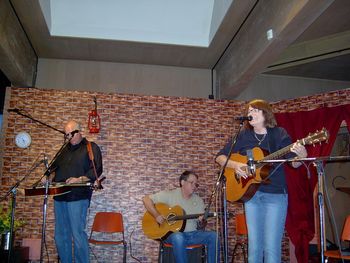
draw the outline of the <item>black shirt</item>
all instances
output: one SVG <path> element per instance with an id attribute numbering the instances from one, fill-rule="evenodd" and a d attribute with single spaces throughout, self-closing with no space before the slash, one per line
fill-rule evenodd
<path id="1" fill-rule="evenodd" d="M 258 147 L 267 152 L 272 153 L 291 144 L 292 142 L 290 137 L 284 128 L 278 127 L 273 128 L 267 128 L 267 136 L 262 140 L 263 137 L 260 135 L 254 134 L 254 129 L 243 129 L 238 136 L 236 145 L 233 150 L 233 153 L 238 153 L 242 155 L 246 155 L 248 150 Z M 282 164 L 274 164 L 270 171 L 270 184 L 260 184 L 259 191 L 271 193 L 287 193 L 287 189 L 284 169 Z M 232 143 L 231 139 L 225 146 L 217 155 L 228 155 Z M 286 158 L 291 158 L 295 156 L 294 152 L 285 155 Z M 262 141 L 259 145 L 258 139 Z M 256 135 L 258 138 L 257 140 Z"/>
<path id="2" fill-rule="evenodd" d="M 63 150 L 54 163 L 53 166 L 55 170 L 55 176 L 53 180 L 55 182 L 65 182 L 68 178 L 73 177 L 77 178 L 81 176 L 85 176 L 89 178 L 92 184 L 96 179 L 93 169 L 93 166 L 88 154 L 87 147 L 87 141 L 84 137 L 81 142 L 77 145 L 73 145 L 69 143 Z M 53 197 L 57 201 L 75 201 L 85 199 L 90 199 L 92 194 L 92 189 L 89 187 L 72 187 L 71 192 L 61 195 Z M 96 168 L 97 174 L 99 176 L 101 175 L 103 170 L 102 163 L 102 157 L 100 149 L 95 143 L 91 142 L 92 149 L 94 154 L 94 160 Z"/>

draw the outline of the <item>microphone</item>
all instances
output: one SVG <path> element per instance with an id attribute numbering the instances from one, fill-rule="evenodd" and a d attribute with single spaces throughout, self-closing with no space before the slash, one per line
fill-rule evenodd
<path id="1" fill-rule="evenodd" d="M 74 136 L 76 133 L 79 133 L 79 130 L 75 130 L 69 133 L 65 134 L 65 136 L 64 136 L 66 140 L 70 141 Z"/>
<path id="2" fill-rule="evenodd" d="M 253 154 L 251 149 L 249 149 L 248 148 L 247 153 L 248 162 L 247 162 L 249 174 L 253 175 L 254 173 L 255 175 L 256 167 L 254 163 L 254 159 Z"/>
<path id="3" fill-rule="evenodd" d="M 12 109 L 7 109 L 8 112 L 13 112 L 18 113 L 20 110 L 16 108 Z"/>
<path id="4" fill-rule="evenodd" d="M 250 121 L 254 118 L 251 116 L 241 116 L 239 117 L 235 117 L 234 120 L 243 121 Z"/>

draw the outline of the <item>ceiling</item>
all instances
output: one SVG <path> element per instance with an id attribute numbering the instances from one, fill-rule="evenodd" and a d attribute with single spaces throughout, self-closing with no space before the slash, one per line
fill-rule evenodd
<path id="1" fill-rule="evenodd" d="M 296 76 L 310 78 L 314 78 L 345 81 L 350 81 L 350 50 L 342 50 L 344 49 L 335 51 L 331 54 L 324 53 L 314 57 L 306 57 L 295 64 L 293 60 L 282 69 L 275 70 L 271 69 L 264 73 L 280 75 Z M 322 15 L 315 20 L 293 44 L 294 45 L 310 42 L 314 40 L 326 38 L 330 36 L 350 31 L 350 1 L 346 0 L 335 0 Z"/>
<path id="2" fill-rule="evenodd" d="M 228 0 L 224 1 L 204 0 L 184 0 L 178 1 L 152 0 L 104 1 L 104 7 L 95 11 L 103 16 L 93 15 L 95 0 L 75 0 L 73 5 L 71 0 L 33 0 L 29 1 L 17 0 L 10 0 L 39 58 L 71 59 L 175 66 L 213 69 L 246 18 L 254 7 L 256 1 L 250 1 Z M 295 65 L 286 65 L 282 68 L 271 68 L 265 73 L 350 81 L 350 55 L 345 52 L 332 56 L 323 57 Z M 300 36 L 294 44 L 321 38 L 330 35 L 350 30 L 350 0 L 335 0 L 331 6 Z M 88 30 L 78 26 L 74 28 L 69 26 L 73 20 L 76 24 L 80 20 L 92 25 L 98 22 L 101 26 L 106 20 L 109 24 L 106 28 L 93 28 Z M 116 2 L 120 7 L 116 14 L 117 18 L 111 18 L 112 12 L 106 10 L 116 7 Z M 145 17 L 138 18 L 142 10 L 147 11 Z M 171 22 L 160 25 L 165 18 Z M 124 14 L 128 9 L 132 10 L 133 14 Z M 127 33 L 131 26 L 135 31 Z M 86 15 L 78 10 L 86 10 Z M 80 4 L 85 4 L 85 8 L 81 8 Z M 72 6 L 68 13 L 68 5 Z M 161 1 L 168 4 L 160 5 Z M 194 36 L 191 32 L 199 33 Z M 219 7 L 217 2 L 222 2 Z"/>
<path id="3" fill-rule="evenodd" d="M 147 64 L 178 66 L 183 67 L 208 68 L 213 67 L 231 39 L 236 30 L 240 25 L 242 18 L 241 14 L 249 12 L 252 0 L 244 1 L 238 6 L 229 4 L 233 1 L 231 0 L 220 1 L 227 4 L 216 7 L 213 3 L 218 1 L 210 0 L 196 0 L 197 5 L 202 1 L 206 3 L 208 7 L 199 12 L 194 4 L 191 8 L 192 12 L 186 12 L 187 19 L 183 10 L 188 7 L 185 0 L 177 1 L 179 7 L 177 15 L 171 18 L 179 21 L 186 20 L 188 21 L 197 16 L 206 17 L 201 19 L 206 26 L 201 26 L 200 23 L 196 23 L 197 28 L 201 28 L 205 33 L 206 40 L 196 40 L 198 45 L 190 44 L 188 39 L 185 45 L 173 40 L 171 45 L 169 40 L 162 42 L 169 42 L 164 44 L 159 43 L 161 38 L 165 38 L 164 31 L 159 31 L 160 35 L 157 40 L 149 40 L 142 42 L 140 38 L 131 40 L 126 40 L 125 36 L 119 40 L 103 39 L 99 36 L 96 38 L 88 37 L 86 33 L 84 37 L 72 36 L 72 32 L 66 34 L 71 36 L 63 36 L 62 30 L 55 30 L 61 32 L 59 37 L 50 34 L 46 21 L 49 21 L 49 27 L 53 27 L 48 18 L 46 20 L 40 4 L 40 2 L 45 1 L 48 3 L 56 1 L 42 0 L 23 1 L 21 0 L 11 0 L 13 6 L 38 56 L 44 58 L 71 59 Z M 142 31 L 145 36 L 145 29 L 143 29 L 144 19 L 140 19 L 136 33 Z M 159 2 L 156 0 L 139 0 L 135 2 Z M 127 1 L 114 1 L 124 6 Z M 197 29 L 191 28 L 193 33 Z M 89 2 L 95 2 L 96 6 L 96 1 L 90 0 Z M 112 36 L 116 39 L 116 33 Z M 187 26 L 180 26 L 181 29 Z M 175 22 L 172 23 L 174 29 Z M 158 14 L 155 10 L 154 15 Z M 138 4 L 133 1 L 134 5 Z M 197 42 L 201 42 L 200 46 Z"/>
<path id="4" fill-rule="evenodd" d="M 78 0 L 73 1 L 69 0 L 39 0 L 40 5 L 47 26 L 51 36 L 60 37 L 73 37 L 112 40 L 177 45 L 204 47 L 208 47 L 215 33 L 232 1 L 196 0 L 179 0 L 175 1 L 165 0 L 151 0 L 105 1 L 101 4 L 96 4 L 96 1 Z"/>

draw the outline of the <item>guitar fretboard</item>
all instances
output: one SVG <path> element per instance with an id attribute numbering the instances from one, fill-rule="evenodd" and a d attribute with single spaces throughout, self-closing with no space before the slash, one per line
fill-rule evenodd
<path id="1" fill-rule="evenodd" d="M 296 141 L 296 143 L 299 143 L 304 146 L 307 145 L 311 144 L 320 143 L 321 141 L 328 140 L 329 135 L 327 130 L 324 127 L 320 132 L 316 132 L 312 134 L 311 134 L 304 138 Z M 294 143 L 291 144 L 275 152 L 264 157 L 262 160 L 274 160 L 279 158 L 290 152 L 292 147 Z"/>
<path id="2" fill-rule="evenodd" d="M 204 215 L 202 214 L 191 214 L 189 215 L 175 216 L 168 218 L 171 219 L 172 221 L 183 220 L 192 219 L 199 218 L 197 217 Z M 215 213 L 209 213 L 209 215 L 207 216 L 211 217 L 215 216 Z"/>

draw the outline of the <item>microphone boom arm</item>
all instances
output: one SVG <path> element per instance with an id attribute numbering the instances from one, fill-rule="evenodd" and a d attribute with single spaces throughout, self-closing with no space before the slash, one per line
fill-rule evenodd
<path id="1" fill-rule="evenodd" d="M 24 113 L 19 109 L 15 108 L 16 109 L 10 109 L 6 110 L 9 112 L 13 112 L 17 114 L 27 118 L 35 122 L 45 126 L 52 129 L 65 135 L 65 132 L 54 127 L 45 123 L 30 116 Z"/>

